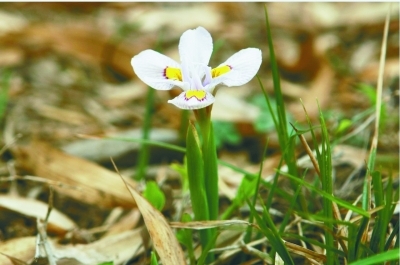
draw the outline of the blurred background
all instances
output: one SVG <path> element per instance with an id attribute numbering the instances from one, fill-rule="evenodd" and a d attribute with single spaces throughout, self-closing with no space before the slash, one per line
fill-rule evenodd
<path id="1" fill-rule="evenodd" d="M 10 134 L 5 136 L 13 139 L 18 133 L 29 139 L 34 138 L 43 139 L 58 146 L 63 146 L 76 140 L 76 134 L 101 135 L 142 127 L 147 88 L 135 75 L 130 64 L 130 59 L 142 50 L 159 48 L 165 54 L 179 61 L 177 46 L 181 35 L 187 29 L 203 26 L 212 34 L 215 48 L 210 64 L 215 67 L 237 51 L 249 47 L 259 47 L 263 53 L 263 63 L 258 75 L 273 98 L 263 3 L 9 3 L 1 3 L 0 8 L 0 64 L 3 81 L 8 84 L 3 89 L 3 96 L 7 95 L 3 124 Z M 317 116 L 317 98 L 323 110 L 331 113 L 332 123 L 351 118 L 372 105 L 364 87 L 374 88 L 376 84 L 384 21 L 389 8 L 389 3 L 267 3 L 275 51 L 280 67 L 283 88 L 291 121 L 303 122 L 305 117 L 299 98 L 303 101 L 312 120 Z M 221 130 L 232 130 L 233 139 L 221 139 L 222 143 L 240 144 L 239 138 L 263 136 L 269 132 L 273 138 L 273 125 L 260 98 L 261 90 L 256 79 L 244 86 L 236 88 L 220 87 L 213 111 L 213 120 L 221 122 Z M 398 103 L 399 5 L 394 2 L 391 6 L 391 18 L 384 83 L 385 89 L 385 100 L 392 115 L 399 115 L 390 106 L 396 107 Z M 180 110 L 165 102 L 179 90 L 170 92 L 156 91 L 151 127 L 180 130 Z"/>

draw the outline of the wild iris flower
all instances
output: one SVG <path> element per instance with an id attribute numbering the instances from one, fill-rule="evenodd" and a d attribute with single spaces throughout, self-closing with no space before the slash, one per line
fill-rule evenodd
<path id="1" fill-rule="evenodd" d="M 215 87 L 220 84 L 228 86 L 240 86 L 250 81 L 255 75 L 259 69 L 262 60 L 261 51 L 255 48 L 250 48 L 244 49 L 236 53 L 223 63 L 213 69 L 208 65 L 213 49 L 212 37 L 208 31 L 202 27 L 185 31 L 182 35 L 179 42 L 180 64 L 172 59 L 153 50 L 145 50 L 132 58 L 131 63 L 136 74 L 142 81 L 154 89 L 163 90 L 169 90 L 175 86 L 182 88 L 183 92 L 178 96 L 168 102 L 182 109 L 200 109 L 208 106 L 214 103 L 214 99 L 213 92 Z"/>

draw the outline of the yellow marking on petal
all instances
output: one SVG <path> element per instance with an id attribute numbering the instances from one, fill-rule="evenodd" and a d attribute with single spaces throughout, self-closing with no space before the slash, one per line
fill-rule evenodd
<path id="1" fill-rule="evenodd" d="M 202 90 L 189 90 L 185 92 L 185 99 L 188 100 L 194 97 L 199 101 L 203 101 L 206 97 L 206 92 Z"/>
<path id="2" fill-rule="evenodd" d="M 213 78 L 217 77 L 229 72 L 230 70 L 231 72 L 231 67 L 229 65 L 225 65 L 223 66 L 217 67 L 213 69 L 211 73 L 212 77 Z"/>
<path id="3" fill-rule="evenodd" d="M 177 80 L 182 81 L 182 74 L 180 69 L 179 68 L 167 67 L 164 70 L 164 77 L 168 78 L 166 79 Z"/>

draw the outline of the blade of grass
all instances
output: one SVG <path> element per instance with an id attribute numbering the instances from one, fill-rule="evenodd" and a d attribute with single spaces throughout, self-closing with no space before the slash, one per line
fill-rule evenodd
<path id="1" fill-rule="evenodd" d="M 295 145 L 291 140 L 289 136 L 286 117 L 285 106 L 281 89 L 280 82 L 280 77 L 277 62 L 274 51 L 272 37 L 269 22 L 268 14 L 266 5 L 264 5 L 265 16 L 267 35 L 267 43 L 268 41 L 270 59 L 272 76 L 273 81 L 274 93 L 276 100 L 276 111 L 279 119 L 275 120 L 274 121 L 278 135 L 280 145 L 282 153 L 285 158 L 285 161 L 288 167 L 288 173 L 294 176 L 297 176 L 298 172 L 297 168 L 295 150 Z M 307 211 L 306 202 L 304 196 L 300 194 L 298 202 L 298 208 L 304 211 Z M 270 102 L 262 85 L 263 92 L 270 109 Z M 297 185 L 292 181 L 292 187 L 295 191 Z M 270 113 L 273 115 L 273 112 Z"/>
<path id="2" fill-rule="evenodd" d="M 266 204 L 265 202 L 267 208 L 270 208 L 272 204 L 274 196 L 278 193 L 275 192 L 278 190 L 278 186 L 279 172 L 276 172 L 274 176 L 272 184 L 269 190 L 270 191 L 266 200 Z M 277 168 L 281 168 L 283 161 L 283 157 L 281 157 Z M 290 199 L 287 201 L 291 201 L 291 199 Z"/>
<path id="3" fill-rule="evenodd" d="M 394 250 L 389 250 L 389 251 L 378 254 L 365 259 L 359 260 L 355 262 L 350 263 L 349 265 L 376 265 L 376 264 L 385 262 L 397 260 L 397 261 L 400 260 L 400 251 L 397 249 L 392 249 Z"/>
<path id="4" fill-rule="evenodd" d="M 149 138 L 151 127 L 152 115 L 154 111 L 154 97 L 155 91 L 152 87 L 148 87 L 148 93 L 147 91 L 146 101 L 145 114 L 142 129 L 142 137 L 144 140 L 148 140 Z M 135 176 L 135 180 L 140 180 L 144 178 L 145 176 L 149 159 L 149 149 L 148 145 L 142 145 L 139 151 L 137 169 Z"/>
<path id="5" fill-rule="evenodd" d="M 371 145 L 370 154 L 370 158 L 368 162 L 368 167 L 371 171 L 374 170 L 374 166 L 376 154 L 377 144 L 378 146 L 379 131 L 381 115 L 382 105 L 383 78 L 384 72 L 386 55 L 387 45 L 387 41 L 389 29 L 390 13 L 390 7 L 389 9 L 386 18 L 384 27 L 384 31 L 381 48 L 381 54 L 380 58 L 379 71 L 377 83 L 377 92 L 375 110 L 375 116 L 376 118 L 374 126 L 374 133 Z"/>
<path id="6" fill-rule="evenodd" d="M 201 255 L 200 256 L 197 262 L 197 265 L 201 265 L 208 264 L 211 262 L 207 262 L 207 260 L 210 254 L 209 252 L 214 245 L 215 240 L 216 242 L 217 237 L 217 233 L 214 233 L 210 238 L 210 240 L 206 246 L 204 248 Z M 211 254 L 213 254 L 212 252 Z"/>
<path id="7" fill-rule="evenodd" d="M 142 132 L 142 138 L 147 141 L 149 138 L 151 127 L 152 118 L 154 111 L 154 99 L 155 91 L 152 87 L 147 87 L 148 91 L 147 92 L 146 99 L 145 112 L 143 121 Z M 142 145 L 139 151 L 138 157 L 137 170 L 135 176 L 135 180 L 140 180 L 144 178 L 146 174 L 147 168 L 149 161 L 149 157 L 150 153 L 148 145 Z M 156 45 L 156 50 L 160 53 L 160 45 L 162 38 L 161 34 Z"/>
<path id="8" fill-rule="evenodd" d="M 322 134 L 322 148 L 321 155 L 319 159 L 319 165 L 321 177 L 322 190 L 333 197 L 332 168 L 332 163 L 330 143 L 328 132 L 322 112 L 318 103 L 318 105 L 320 115 L 319 117 L 321 126 Z M 327 264 L 335 264 L 336 256 L 330 249 L 334 248 L 334 240 L 332 232 L 334 229 L 333 223 L 326 223 L 325 237 Z M 335 203 L 329 199 L 331 198 L 323 197 L 323 211 L 325 218 L 330 219 L 334 218 L 333 214 L 333 210 L 332 203 Z"/>
<path id="9" fill-rule="evenodd" d="M 250 201 L 248 204 L 254 217 L 256 220 L 259 227 L 261 231 L 264 235 L 269 241 L 272 247 L 279 255 L 286 264 L 290 264 L 294 265 L 292 258 L 289 253 L 287 248 L 284 243 L 269 214 L 268 210 L 264 207 L 266 206 L 262 204 L 263 208 L 262 218 L 258 215 L 254 207 Z"/>
<path id="10" fill-rule="evenodd" d="M 301 185 L 297 185 L 297 189 L 294 195 L 293 194 L 293 198 L 290 202 L 289 208 L 285 211 L 285 214 L 282 221 L 279 226 L 279 234 L 283 235 L 286 226 L 289 222 L 294 209 L 295 208 L 297 199 L 301 191 L 302 186 Z M 275 250 L 272 250 L 270 254 L 272 256 L 274 256 Z M 306 173 L 306 171 L 303 176 L 303 180 Z M 279 175 L 276 175 L 276 178 L 273 180 L 277 180 L 277 176 Z M 268 209 L 270 208 L 266 206 L 267 210 Z M 277 181 L 274 181 L 274 183 L 277 183 Z"/>
<path id="11" fill-rule="evenodd" d="M 382 101 L 383 79 L 384 69 L 386 54 L 386 50 L 388 34 L 390 17 L 390 8 L 386 17 L 383 38 L 381 48 L 381 52 L 379 70 L 378 78 L 377 83 L 377 95 L 375 107 L 376 110 L 375 113 L 376 120 L 375 121 L 374 132 L 371 144 L 370 153 L 368 163 L 367 177 L 364 182 L 363 189 L 363 194 L 362 205 L 363 209 L 368 211 L 370 209 L 371 201 L 371 180 L 370 175 L 374 170 L 377 150 L 379 134 L 380 121 L 381 117 Z M 368 236 L 367 233 L 368 233 L 369 219 L 364 218 L 361 223 L 360 228 L 358 232 L 357 239 L 361 240 L 361 242 L 365 242 Z M 357 253 L 356 257 L 362 257 L 362 251 L 356 248 Z M 361 245 L 357 243 L 358 247 Z"/>
<path id="12" fill-rule="evenodd" d="M 188 255 L 190 262 L 191 265 L 195 265 L 195 256 L 193 246 L 193 233 L 191 229 L 182 229 L 177 232 L 177 237 L 180 243 L 184 245 L 186 247 Z M 192 219 L 190 215 L 186 213 L 184 213 L 181 218 L 183 223 L 184 222 L 190 222 L 193 220 Z"/>
<path id="13" fill-rule="evenodd" d="M 102 138 L 83 135 L 79 135 L 83 138 L 115 140 L 119 141 L 134 142 L 142 143 L 144 145 L 149 145 L 156 146 L 183 153 L 186 153 L 186 148 L 172 144 L 151 140 L 137 139 L 133 138 L 115 137 L 108 137 Z M 242 168 L 238 167 L 227 162 L 222 160 L 218 160 L 218 164 L 230 168 L 236 172 L 244 174 L 246 178 L 248 178 L 251 180 L 255 179 L 258 175 L 247 171 Z M 275 187 L 274 191 L 288 201 L 292 201 L 292 195 L 281 189 Z M 261 184 L 270 189 L 271 189 L 272 185 L 268 182 L 262 179 L 261 180 Z"/>
<path id="14" fill-rule="evenodd" d="M 160 147 L 179 152 L 184 153 L 186 152 L 186 148 L 179 146 L 162 142 L 158 141 L 142 139 L 131 138 L 117 137 L 105 137 L 104 139 L 122 141 L 131 142 L 135 142 L 140 143 L 144 145 L 149 145 L 156 146 Z M 96 138 L 98 139 L 102 139 L 103 138 Z M 83 137 L 86 138 L 90 138 L 88 137 Z M 89 137 L 92 138 L 94 137 Z"/>
<path id="15" fill-rule="evenodd" d="M 390 247 L 394 238 L 397 236 L 397 243 L 399 239 L 399 219 L 394 226 L 393 229 L 393 230 L 389 236 L 386 242 L 385 247 L 385 251 L 387 251 Z M 398 243 L 396 247 L 396 242 L 395 244 L 395 248 L 398 248 Z"/>
<path id="16" fill-rule="evenodd" d="M 288 233 L 284 235 L 288 237 L 306 242 L 309 244 L 317 246 L 321 248 L 325 248 L 326 246 L 325 244 L 320 242 L 317 240 L 304 236 L 297 234 Z M 335 252 L 335 254 L 339 257 L 343 257 L 345 256 L 344 252 L 340 250 L 335 247 L 336 248 L 331 249 L 331 251 Z"/>
<path id="17" fill-rule="evenodd" d="M 287 209 L 282 221 L 280 224 L 279 233 L 282 234 L 283 234 L 286 226 L 289 222 L 290 220 L 290 216 L 291 216 L 293 212 L 295 207 L 295 203 L 301 191 L 302 186 L 300 185 L 298 185 L 297 189 L 294 195 L 293 194 L 293 199 L 290 203 L 289 208 Z M 302 179 L 304 180 L 304 178 L 306 174 L 306 172 L 305 171 Z"/>
<path id="18" fill-rule="evenodd" d="M 306 187 L 311 190 L 328 199 L 347 209 L 357 213 L 368 218 L 370 217 L 370 213 L 349 203 L 346 201 L 336 197 L 322 190 L 318 189 L 312 185 L 308 183 L 303 180 L 284 172 L 279 172 L 283 175 Z"/>
<path id="19" fill-rule="evenodd" d="M 258 179 L 254 178 L 254 179 L 243 177 L 238 189 L 237 188 L 237 193 L 235 197 L 233 199 L 231 203 L 225 211 L 221 214 L 220 218 L 221 220 L 225 220 L 229 218 L 232 215 L 234 211 L 244 204 L 251 196 L 254 196 Z"/>
<path id="20" fill-rule="evenodd" d="M 11 70 L 5 69 L 3 73 L 2 73 L 0 93 L 0 121 L 2 121 L 5 113 L 9 98 L 8 95 L 8 93 L 10 85 L 11 74 L 12 74 Z"/>
<path id="21" fill-rule="evenodd" d="M 354 241 L 349 239 L 349 245 L 354 243 L 354 249 L 355 253 L 354 254 L 355 260 L 359 260 L 364 254 L 365 249 L 363 249 L 364 243 L 365 245 L 366 237 L 368 235 L 364 234 L 367 232 L 370 218 L 365 217 L 363 218 L 362 218 L 359 227 L 358 225 L 358 230 L 356 234 L 355 239 Z"/>
<path id="22" fill-rule="evenodd" d="M 384 210 L 378 212 L 375 221 L 370 241 L 370 247 L 373 252 L 377 253 L 381 253 L 384 248 L 384 240 L 386 236 L 387 226 L 385 218 L 386 214 L 385 207 Z M 386 205 L 384 198 L 384 194 L 382 182 L 382 178 L 380 172 L 376 171 L 372 173 L 372 179 L 374 195 L 375 206 L 377 207 L 381 206 Z M 390 200 L 389 205 L 392 204 Z"/>
<path id="23" fill-rule="evenodd" d="M 254 194 L 258 194 L 258 192 L 260 185 L 261 176 L 264 163 L 265 159 L 262 159 L 261 163 L 260 164 L 259 170 L 254 191 Z M 243 239 L 245 243 L 249 243 L 251 238 L 251 235 L 253 230 L 251 226 L 249 226 Z M 257 199 L 257 196 L 254 196 L 253 199 L 252 203 L 252 207 L 255 208 Z M 254 218 L 253 213 L 251 213 L 249 218 L 249 222 L 252 223 L 253 223 Z M 263 157 L 265 156 L 267 149 L 267 144 L 266 144 L 263 151 Z"/>

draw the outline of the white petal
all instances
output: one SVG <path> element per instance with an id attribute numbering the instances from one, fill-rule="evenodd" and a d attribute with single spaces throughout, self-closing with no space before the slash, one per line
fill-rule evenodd
<path id="1" fill-rule="evenodd" d="M 214 87 L 221 83 L 225 84 L 227 86 L 239 86 L 244 84 L 250 81 L 257 73 L 260 67 L 262 61 L 262 57 L 261 50 L 254 48 L 248 48 L 240 51 L 231 56 L 227 61 L 217 67 L 228 65 L 232 70 L 220 76 L 214 78 L 209 86 Z"/>
<path id="2" fill-rule="evenodd" d="M 202 27 L 197 28 L 192 30 L 188 30 L 183 33 L 180 39 L 179 45 L 179 49 L 180 57 L 182 62 L 188 62 L 194 64 L 208 65 L 213 49 L 212 38 L 210 34 L 207 30 Z"/>
<path id="3" fill-rule="evenodd" d="M 207 92 L 205 98 L 199 101 L 196 97 L 192 97 L 188 99 L 186 97 L 186 92 L 183 92 L 178 96 L 173 99 L 168 101 L 168 103 L 172 103 L 173 104 L 179 108 L 189 110 L 194 109 L 198 109 L 206 107 L 214 103 L 215 99 L 213 95 L 211 93 Z"/>
<path id="4" fill-rule="evenodd" d="M 174 85 L 181 86 L 182 82 L 174 80 L 167 79 L 164 74 L 164 72 L 167 67 L 180 68 L 180 64 L 168 57 L 153 50 L 145 50 L 140 53 L 132 58 L 131 63 L 132 67 L 137 76 L 145 83 L 151 87 L 155 89 L 162 90 L 167 90 L 171 89 Z"/>

